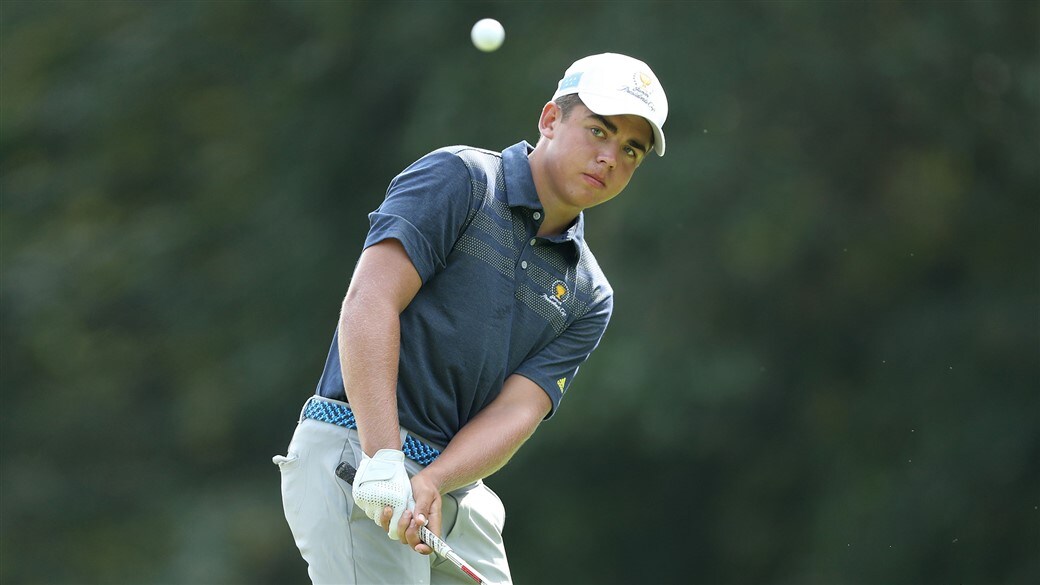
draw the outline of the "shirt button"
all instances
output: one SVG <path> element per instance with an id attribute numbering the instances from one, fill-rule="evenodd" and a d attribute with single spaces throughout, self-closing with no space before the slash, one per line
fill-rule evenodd
<path id="1" fill-rule="evenodd" d="M 528 263 L 527 261 L 522 261 L 521 264 L 521 268 L 525 270 L 527 269 Z"/>
<path id="2" fill-rule="evenodd" d="M 538 221 L 541 217 L 541 213 L 537 211 L 536 210 L 533 214 L 533 218 Z"/>
<path id="3" fill-rule="evenodd" d="M 530 241 L 530 245 L 532 246 L 536 245 L 536 238 L 532 238 Z"/>

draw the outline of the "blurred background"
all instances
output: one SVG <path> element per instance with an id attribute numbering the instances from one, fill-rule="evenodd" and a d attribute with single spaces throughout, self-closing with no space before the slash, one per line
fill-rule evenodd
<path id="1" fill-rule="evenodd" d="M 490 483 L 507 506 L 506 540 L 517 583 L 919 584 L 1040 583 L 1040 19 L 1037 2 L 355 2 L 119 1 L 33 2 L 6 0 L 0 6 L 0 163 L 2 458 L 0 581 L 7 583 L 307 583 L 306 571 L 282 514 L 275 454 L 285 453 L 300 407 L 317 384 L 346 286 L 374 210 L 396 172 L 435 147 L 463 143 L 499 150 L 536 135 L 536 117 L 569 63 L 592 52 L 623 51 L 650 63 L 669 93 L 668 156 L 649 158 L 621 198 L 587 213 L 587 237 L 616 289 L 615 316 L 600 348 L 583 368 L 559 411 Z M 508 31 L 503 49 L 489 55 L 473 49 L 468 30 L 479 17 L 497 17 Z"/>

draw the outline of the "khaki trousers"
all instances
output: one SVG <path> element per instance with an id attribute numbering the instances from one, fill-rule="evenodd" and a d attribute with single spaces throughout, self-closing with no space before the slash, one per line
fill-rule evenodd
<path id="1" fill-rule="evenodd" d="M 358 431 L 310 419 L 301 419 L 285 455 L 272 458 L 280 470 L 284 512 L 297 546 L 308 565 L 308 574 L 313 584 L 472 585 L 473 581 L 450 562 L 435 555 L 424 556 L 388 536 L 354 504 L 350 486 L 333 473 L 342 460 L 356 467 L 362 457 Z M 501 501 L 493 491 L 479 481 L 442 496 L 442 537 L 459 556 L 494 583 L 512 583 L 502 538 L 505 513 Z M 406 458 L 408 473 L 414 476 L 423 466 Z"/>

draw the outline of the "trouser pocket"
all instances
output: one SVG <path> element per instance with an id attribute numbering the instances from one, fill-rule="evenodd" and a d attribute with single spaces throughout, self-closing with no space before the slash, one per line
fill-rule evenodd
<path id="1" fill-rule="evenodd" d="M 280 470 L 284 471 L 286 467 L 290 466 L 298 460 L 298 456 L 294 454 L 288 454 L 284 456 L 282 455 L 276 455 L 272 458 L 272 462 L 278 466 Z"/>
<path id="2" fill-rule="evenodd" d="M 306 485 L 306 479 L 300 468 L 300 455 L 290 450 L 286 455 L 275 455 L 271 461 L 278 466 L 281 477 L 281 490 L 284 510 L 288 520 L 299 512 L 303 502 Z"/>

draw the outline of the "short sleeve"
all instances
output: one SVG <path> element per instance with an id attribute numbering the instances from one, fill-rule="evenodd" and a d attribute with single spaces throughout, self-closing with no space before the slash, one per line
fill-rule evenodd
<path id="1" fill-rule="evenodd" d="M 464 162 L 448 151 L 436 151 L 418 160 L 403 171 L 392 181 L 382 204 L 369 215 L 370 229 L 365 242 L 365 248 L 390 238 L 400 240 L 424 284 L 445 266 L 445 261 L 466 221 L 473 204 L 470 175 Z"/>
<path id="2" fill-rule="evenodd" d="M 613 304 L 613 295 L 607 295 L 587 313 L 573 323 L 559 336 L 519 366 L 515 373 L 524 376 L 542 387 L 552 401 L 552 408 L 546 418 L 550 418 L 555 412 L 581 366 L 588 358 L 600 342 L 606 330 L 611 315 Z"/>

